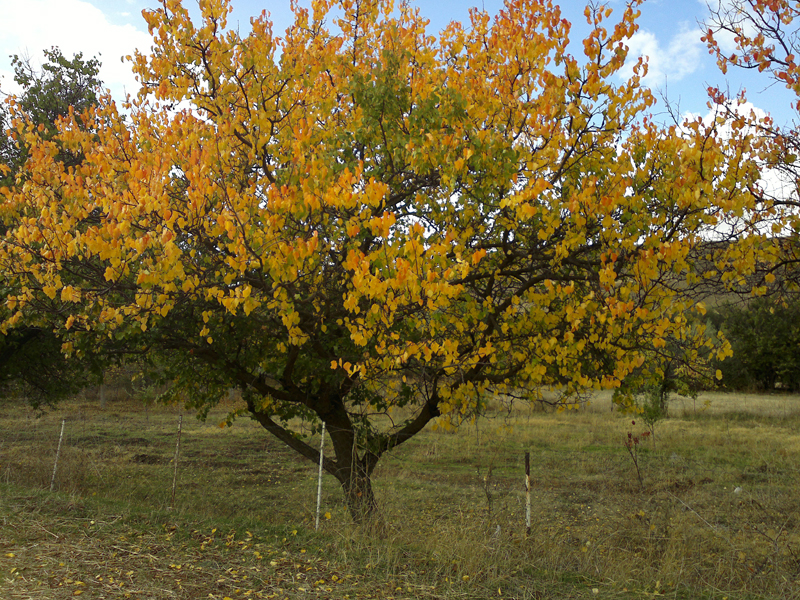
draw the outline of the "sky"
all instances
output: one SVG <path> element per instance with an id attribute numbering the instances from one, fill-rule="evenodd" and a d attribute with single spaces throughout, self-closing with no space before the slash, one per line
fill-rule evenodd
<path id="1" fill-rule="evenodd" d="M 100 77 L 118 101 L 128 93 L 133 94 L 139 89 L 128 65 L 119 59 L 137 49 L 147 52 L 152 43 L 140 11 L 158 4 L 153 0 L 0 0 L 0 92 L 16 92 L 10 58 L 14 54 L 29 57 L 34 65 L 41 64 L 41 49 L 58 46 L 67 57 L 81 51 L 86 59 L 96 55 L 102 62 Z M 649 60 L 649 74 L 645 81 L 660 97 L 666 98 L 674 113 L 684 115 L 704 115 L 708 113 L 706 89 L 711 85 L 735 93 L 744 88 L 751 103 L 773 116 L 778 124 L 788 124 L 796 117 L 790 106 L 794 97 L 779 84 L 775 84 L 763 75 L 733 69 L 723 77 L 701 39 L 700 24 L 708 15 L 706 0 L 646 0 L 641 9 L 640 28 L 630 41 L 630 57 L 645 55 Z M 476 5 L 494 15 L 502 8 L 503 0 L 411 0 L 431 22 L 428 30 L 435 33 L 443 28 L 452 20 L 467 22 L 469 7 Z M 233 10 L 228 26 L 238 27 L 242 35 L 249 29 L 249 18 L 267 10 L 274 22 L 276 31 L 284 31 L 291 21 L 290 0 L 232 0 Z M 575 42 L 586 29 L 583 13 L 585 2 L 578 0 L 563 0 L 561 4 L 563 15 L 574 24 L 572 37 L 576 56 L 582 47 Z M 609 0 L 608 4 L 620 15 L 624 8 L 623 0 Z M 192 13 L 199 14 L 195 0 L 183 0 Z M 653 112 L 667 116 L 666 105 L 661 100 Z M 311 0 L 300 0 L 301 5 L 308 5 Z"/>

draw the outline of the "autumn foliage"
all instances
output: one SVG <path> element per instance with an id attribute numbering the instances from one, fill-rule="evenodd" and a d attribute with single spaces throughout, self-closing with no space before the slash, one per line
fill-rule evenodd
<path id="1" fill-rule="evenodd" d="M 341 481 L 354 518 L 372 514 L 375 506 L 369 478 L 380 457 L 431 423 L 446 427 L 479 415 L 487 398 L 535 397 L 539 390 L 554 386 L 568 397 L 585 388 L 614 387 L 675 338 L 694 353 L 727 351 L 686 319 L 697 300 L 685 292 L 698 284 L 709 230 L 752 204 L 758 170 L 749 160 L 750 137 L 738 131 L 724 137 L 700 120 L 666 128 L 648 117 L 655 99 L 639 82 L 647 67 L 640 60 L 629 80 L 620 76 L 638 12 L 635 2 L 613 17 L 607 8 L 586 9 L 590 30 L 578 58 L 567 51 L 571 26 L 548 1 L 509 0 L 496 18 L 474 9 L 469 21 L 433 34 L 416 8 L 375 0 L 316 0 L 311 11 L 295 6 L 295 22 L 281 37 L 264 14 L 254 20 L 247 37 L 226 28 L 227 3 L 201 0 L 202 22 L 194 25 L 179 0 L 165 0 L 158 9 L 144 12 L 154 40 L 152 54 L 132 57 L 143 90 L 120 112 L 107 97 L 77 125 L 74 115 L 59 123 L 58 143 L 86 157 L 80 165 L 66 167 L 56 160 L 57 141 L 41 139 L 19 112 L 17 132 L 30 147 L 29 158 L 15 185 L 3 190 L 2 216 L 9 230 L 0 249 L 0 263 L 8 288 L 3 327 L 7 330 L 33 320 L 58 330 L 66 353 L 136 354 L 151 357 L 180 399 L 203 413 L 232 385 L 242 389 L 248 414 L 305 457 L 317 461 L 317 451 L 292 432 L 290 418 L 326 423 L 336 452 L 324 467 Z"/>
<path id="2" fill-rule="evenodd" d="M 749 243 L 761 250 L 763 263 L 760 273 L 761 283 L 757 292 L 773 291 L 795 293 L 800 286 L 800 272 L 797 267 L 800 262 L 800 218 L 798 197 L 800 134 L 796 124 L 775 123 L 771 117 L 759 117 L 752 111 L 731 110 L 731 106 L 744 105 L 747 91 L 742 89 L 734 102 L 721 90 L 711 90 L 712 97 L 725 114 L 726 120 L 741 130 L 748 130 L 751 137 L 751 156 L 772 183 L 755 186 L 752 190 L 758 200 L 751 211 L 745 213 L 749 240 L 740 239 L 739 248 Z M 736 0 L 712 6 L 703 38 L 722 72 L 737 68 L 756 71 L 794 94 L 793 110 L 800 110 L 800 62 L 800 36 L 798 32 L 800 4 L 789 0 Z"/>

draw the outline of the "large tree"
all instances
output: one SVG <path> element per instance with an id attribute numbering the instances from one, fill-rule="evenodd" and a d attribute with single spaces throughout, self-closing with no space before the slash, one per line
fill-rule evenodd
<path id="1" fill-rule="evenodd" d="M 0 186 L 13 188 L 24 185 L 26 175 L 22 167 L 27 159 L 29 147 L 24 140 L 16 136 L 13 119 L 24 114 L 37 136 L 45 140 L 53 139 L 56 135 L 56 121 L 72 112 L 80 114 L 96 104 L 102 86 L 98 77 L 100 62 L 96 59 L 84 60 L 80 53 L 68 60 L 57 47 L 44 51 L 45 61 L 40 68 L 34 67 L 29 59 L 13 56 L 14 79 L 21 91 L 12 103 L 0 104 Z M 0 338 L 0 388 L 3 392 L 18 391 L 35 407 L 54 402 L 82 388 L 98 374 L 100 368 L 88 359 L 81 361 L 66 361 L 61 350 L 61 343 L 47 322 L 29 320 L 24 326 L 16 328 Z M 55 158 L 66 168 L 77 166 L 81 160 L 80 154 L 59 148 Z M 12 292 L 6 282 L 0 289 L 3 298 Z"/>
<path id="2" fill-rule="evenodd" d="M 685 291 L 695 285 L 699 247 L 725 215 L 748 208 L 757 171 L 747 159 L 750 137 L 722 136 L 699 120 L 667 129 L 647 116 L 654 99 L 639 83 L 646 67 L 641 60 L 626 81 L 619 78 L 638 11 L 632 2 L 611 25 L 609 8 L 587 8 L 589 32 L 580 59 L 568 53 L 570 25 L 549 1 L 509 0 L 495 19 L 473 9 L 467 27 L 454 22 L 434 38 L 421 15 L 409 6 L 376 0 L 315 1 L 313 13 L 295 6 L 295 22 L 279 39 L 265 13 L 253 20 L 247 37 L 226 29 L 227 3 L 216 0 L 201 3 L 202 22 L 195 26 L 179 0 L 165 0 L 159 9 L 144 12 L 154 39 L 152 54 L 132 59 L 143 89 L 122 118 L 108 97 L 83 117 L 60 121 L 56 139 L 41 139 L 28 123 L 18 133 L 30 145 L 24 187 L 4 190 L 3 218 L 9 230 L 0 249 L 0 267 L 18 291 L 8 298 L 7 332 L 31 319 L 47 319 L 64 338 L 64 352 L 156 352 L 177 397 L 204 413 L 232 386 L 242 389 L 246 413 L 300 454 L 317 462 L 319 453 L 291 429 L 296 417 L 327 426 L 336 453 L 323 466 L 341 482 L 353 518 L 363 520 L 376 512 L 370 477 L 381 456 L 418 434 L 430 422 L 446 427 L 479 414 L 487 395 L 530 398 L 549 385 L 568 395 L 591 387 L 613 387 L 674 337 L 695 348 L 711 343 L 684 316 L 696 303 Z M 58 147 L 82 154 L 84 162 L 68 168 L 55 159 Z"/>

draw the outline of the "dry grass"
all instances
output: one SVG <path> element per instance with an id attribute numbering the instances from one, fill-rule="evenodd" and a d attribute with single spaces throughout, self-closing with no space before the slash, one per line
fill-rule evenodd
<path id="1" fill-rule="evenodd" d="M 623 445 L 628 433 L 644 430 L 629 417 L 612 411 L 609 396 L 602 395 L 583 411 L 558 414 L 523 408 L 463 427 L 455 434 L 428 430 L 381 462 L 374 482 L 389 529 L 385 538 L 373 539 L 351 526 L 334 480 L 325 479 L 323 527 L 313 532 L 316 468 L 291 454 L 248 420 L 222 430 L 215 425 L 223 413 L 212 415 L 207 425 L 185 417 L 176 508 L 168 511 L 177 423 L 177 409 L 114 401 L 101 410 L 95 401 L 74 402 L 38 420 L 17 405 L 0 422 L 0 516 L 7 525 L 0 534 L 1 598 L 62 598 L 83 590 L 92 598 L 254 598 L 635 598 L 663 595 L 674 598 L 800 598 L 800 397 L 721 395 L 673 403 L 672 418 L 658 425 L 656 451 L 648 440 L 638 448 L 643 486 Z M 523 455 L 531 451 L 533 490 L 532 534 L 524 535 Z M 47 492 L 61 418 L 69 419 L 53 495 Z"/>

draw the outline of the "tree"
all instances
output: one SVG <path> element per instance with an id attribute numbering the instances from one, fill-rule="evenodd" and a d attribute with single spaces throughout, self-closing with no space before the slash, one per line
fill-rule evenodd
<path id="1" fill-rule="evenodd" d="M 22 186 L 25 176 L 22 168 L 27 158 L 29 148 L 21 139 L 15 139 L 12 123 L 14 117 L 24 113 L 39 137 L 46 140 L 54 138 L 56 134 L 56 121 L 74 111 L 79 114 L 96 104 L 101 84 L 98 78 L 99 61 L 92 59 L 85 61 L 80 53 L 69 60 L 56 48 L 44 51 L 46 61 L 38 72 L 26 58 L 12 57 L 16 82 L 23 91 L 12 105 L 0 104 L 0 186 L 13 187 Z M 61 341 L 52 333 L 52 327 L 43 327 L 41 323 L 30 321 L 24 326 L 14 329 L 0 339 L 0 386 L 6 393 L 17 388 L 35 408 L 74 393 L 96 377 L 99 366 L 89 361 L 66 361 L 61 350 Z M 74 167 L 80 163 L 82 156 L 62 149 L 55 158 L 66 168 Z M 4 299 L 12 291 L 3 285 L 2 291 Z"/>
<path id="2" fill-rule="evenodd" d="M 681 331 L 682 337 L 669 336 L 663 340 L 663 347 L 659 342 L 659 349 L 652 348 L 643 352 L 646 360 L 621 381 L 613 396 L 614 402 L 622 408 L 641 415 L 641 419 L 649 429 L 655 449 L 656 443 L 656 425 L 669 416 L 669 403 L 673 394 L 696 399 L 700 391 L 714 386 L 717 381 L 722 378 L 723 371 L 715 368 L 731 356 L 728 338 L 713 335 L 720 330 L 712 328 L 707 329 L 703 322 L 704 310 L 689 315 L 687 327 Z M 703 336 L 706 342 L 700 341 Z"/>
<path id="3" fill-rule="evenodd" d="M 715 328 L 722 330 L 732 347 L 733 357 L 719 366 L 724 375 L 723 379 L 727 387 L 735 389 L 756 389 L 769 392 L 779 388 L 791 391 L 800 389 L 800 306 L 797 302 L 787 303 L 773 297 L 759 297 L 744 303 L 733 303 L 721 305 L 708 313 Z"/>
<path id="4" fill-rule="evenodd" d="M 72 60 L 66 59 L 58 48 L 44 49 L 45 61 L 39 72 L 32 66 L 29 59 L 13 55 L 12 60 L 16 82 L 22 89 L 22 94 L 15 101 L 16 110 L 27 115 L 36 126 L 42 126 L 39 134 L 48 139 L 56 134 L 56 121 L 73 111 L 79 115 L 97 103 L 102 84 L 98 78 L 100 63 L 96 58 L 84 60 L 81 53 L 75 54 Z M 11 186 L 27 156 L 27 148 L 9 135 L 3 135 L 0 139 L 0 162 L 10 168 L 2 182 Z M 3 132 L 11 134 L 12 114 L 5 105 L 0 105 L 0 126 Z M 58 158 L 68 166 L 74 166 L 81 160 L 80 156 L 63 153 Z"/>
<path id="5" fill-rule="evenodd" d="M 328 427 L 335 452 L 322 466 L 340 481 L 353 519 L 367 521 L 377 512 L 370 478 L 380 458 L 432 423 L 445 428 L 478 415 L 487 394 L 529 398 L 548 385 L 573 393 L 591 387 L 614 387 L 671 337 L 693 341 L 692 353 L 708 342 L 691 331 L 685 315 L 696 303 L 684 290 L 697 283 L 694 262 L 705 233 L 732 211 L 748 209 L 758 172 L 746 157 L 751 140 L 745 135 L 723 138 L 699 120 L 666 129 L 647 116 L 654 97 L 638 83 L 646 68 L 641 60 L 628 81 L 613 83 L 626 59 L 625 41 L 636 29 L 636 2 L 626 7 L 619 21 L 608 28 L 609 8 L 587 8 L 588 34 L 581 62 L 567 52 L 570 25 L 549 1 L 509 0 L 495 20 L 473 9 L 468 28 L 454 22 L 435 38 L 416 9 L 379 0 L 317 0 L 312 13 L 295 6 L 295 23 L 278 39 L 265 13 L 253 20 L 249 36 L 226 30 L 227 4 L 218 0 L 201 3 L 202 23 L 195 26 L 178 0 L 144 13 L 154 40 L 152 55 L 132 58 L 143 89 L 121 117 L 108 97 L 97 108 L 61 121 L 52 141 L 38 136 L 28 121 L 17 132 L 30 146 L 22 188 L 4 190 L 3 216 L 9 229 L 0 251 L 0 267 L 18 291 L 8 298 L 8 332 L 32 319 L 47 319 L 64 339 L 64 352 L 156 353 L 174 396 L 205 415 L 232 384 L 242 389 L 245 413 L 301 455 L 316 462 L 319 454 L 291 428 L 294 417 Z M 68 168 L 54 158 L 60 147 L 84 156 L 82 163 Z"/>
<path id="6" fill-rule="evenodd" d="M 776 297 L 755 299 L 744 303 L 721 306 L 714 314 L 715 324 L 730 336 L 735 352 L 732 364 L 723 366 L 730 378 L 731 385 L 772 390 L 778 382 L 792 389 L 798 387 L 798 372 L 793 358 L 797 352 L 797 333 L 795 325 L 799 306 L 797 293 L 800 289 L 800 174 L 797 159 L 800 149 L 800 131 L 797 124 L 778 126 L 768 120 L 757 120 L 751 115 L 746 124 L 759 136 L 756 155 L 772 178 L 780 181 L 781 186 L 760 186 L 753 191 L 758 199 L 757 208 L 747 216 L 754 226 L 752 242 L 768 249 L 769 259 L 762 265 L 763 284 L 758 291 Z M 723 72 L 732 67 L 756 70 L 800 97 L 800 64 L 797 59 L 800 48 L 800 4 L 783 0 L 738 0 L 719 4 L 708 21 L 705 39 Z M 732 52 L 724 50 L 718 41 L 725 36 L 732 38 L 735 48 Z M 800 110 L 800 99 L 791 106 L 796 111 Z"/>

